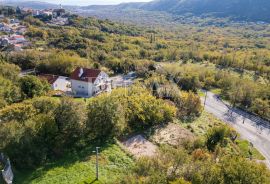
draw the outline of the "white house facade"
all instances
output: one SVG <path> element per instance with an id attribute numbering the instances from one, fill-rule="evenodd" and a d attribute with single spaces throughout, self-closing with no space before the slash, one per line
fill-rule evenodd
<path id="1" fill-rule="evenodd" d="M 100 70 L 96 69 L 81 68 L 77 68 L 71 75 L 70 80 L 71 80 L 71 84 L 72 92 L 74 96 L 83 97 L 91 97 L 99 94 L 103 92 L 110 92 L 111 90 L 111 81 L 108 75 L 104 72 Z"/>
<path id="2" fill-rule="evenodd" d="M 71 83 L 70 81 L 67 77 L 61 76 L 52 75 L 48 74 L 43 74 L 45 75 L 40 75 L 39 77 L 48 81 L 48 82 L 51 86 L 52 90 L 66 92 L 71 92 Z"/>

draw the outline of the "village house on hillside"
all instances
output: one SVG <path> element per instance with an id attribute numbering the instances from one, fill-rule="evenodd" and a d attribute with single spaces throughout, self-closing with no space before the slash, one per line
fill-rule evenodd
<path id="1" fill-rule="evenodd" d="M 0 36 L 0 47 L 8 47 L 13 50 L 15 51 L 19 51 L 23 50 L 23 47 L 26 47 L 30 45 L 30 42 L 26 40 L 24 36 L 22 35 L 18 35 L 14 34 L 16 35 L 6 36 Z"/>
<path id="2" fill-rule="evenodd" d="M 44 79 L 48 81 L 48 82 L 51 86 L 52 90 L 66 92 L 71 92 L 71 83 L 67 77 L 54 75 L 48 74 L 43 74 L 38 76 L 42 79 Z"/>
<path id="3" fill-rule="evenodd" d="M 54 9 L 52 13 L 53 13 L 53 16 L 54 18 L 63 16 L 66 12 L 65 9 L 64 10 L 61 6 L 60 9 Z"/>
<path id="4" fill-rule="evenodd" d="M 75 70 L 71 75 L 70 80 L 71 78 L 71 85 L 72 91 L 75 96 L 82 97 L 91 97 L 99 94 L 103 92 L 110 92 L 111 90 L 112 83 L 109 77 L 106 73 L 102 71 L 97 69 L 93 69 L 83 68 L 78 67 Z"/>
<path id="5" fill-rule="evenodd" d="M 17 19 L 7 19 L 9 23 L 0 22 L 0 32 L 4 32 L 7 34 L 0 36 L 0 48 L 5 48 L 5 50 L 21 51 L 25 47 L 29 46 L 30 44 L 30 42 L 29 41 L 25 39 L 24 35 L 23 35 L 27 30 L 26 26 L 21 25 L 19 20 Z"/>

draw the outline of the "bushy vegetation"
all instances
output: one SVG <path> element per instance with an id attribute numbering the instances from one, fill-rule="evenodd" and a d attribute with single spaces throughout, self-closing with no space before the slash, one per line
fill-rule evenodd
<path id="1" fill-rule="evenodd" d="M 20 69 L 18 66 L 1 61 L 0 62 L 0 82 L 1 86 L 0 91 L 0 108 L 4 107 L 7 105 L 11 105 L 9 104 L 20 102 L 25 99 L 43 95 L 47 93 L 50 88 L 49 84 L 45 81 L 41 80 L 35 76 L 27 76 L 19 78 L 19 75 Z"/>
<path id="2" fill-rule="evenodd" d="M 200 65 L 196 64 L 164 64 L 162 68 L 157 72 L 163 75 L 169 75 L 172 80 L 177 84 L 184 90 L 191 90 L 196 92 L 201 88 L 210 89 L 217 88 L 221 89 L 220 95 L 225 99 L 231 102 L 233 106 L 237 106 L 257 114 L 265 118 L 269 118 L 270 103 L 269 102 L 269 85 L 265 83 L 255 82 L 247 76 L 243 77 L 236 73 L 224 70 L 217 70 L 212 66 L 208 64 L 204 64 Z"/>
<path id="3" fill-rule="evenodd" d="M 148 128 L 157 124 L 161 124 L 171 121 L 175 115 L 176 109 L 162 100 L 157 99 L 144 89 L 140 87 L 134 87 L 126 92 L 124 88 L 116 90 L 110 95 L 102 95 L 90 101 L 87 108 L 83 102 L 78 102 L 68 98 L 64 98 L 60 101 L 49 97 L 41 97 L 8 106 L 0 110 L 1 128 L 1 143 L 0 148 L 7 153 L 17 167 L 33 167 L 45 162 L 49 159 L 60 157 L 67 151 L 71 149 L 77 149 L 89 143 L 102 142 L 109 140 L 115 137 L 120 137 L 125 135 L 125 133 L 130 133 Z M 30 152 L 25 150 L 31 150 Z"/>
<path id="4" fill-rule="evenodd" d="M 94 99 L 90 100 L 88 110 L 88 119 L 87 126 L 92 133 L 94 138 L 106 138 L 112 136 L 117 136 L 124 135 L 130 133 L 144 130 L 153 126 L 172 121 L 175 116 L 176 112 L 176 108 L 172 105 L 168 104 L 161 99 L 157 99 L 153 96 L 145 89 L 141 87 L 133 87 L 129 89 L 118 89 L 113 91 L 109 96 L 105 95 L 102 95 Z M 96 133 L 93 129 L 97 129 Z"/>
<path id="5" fill-rule="evenodd" d="M 162 72 L 167 78 L 172 78 L 177 85 L 183 90 L 197 92 L 201 88 L 211 89 L 212 88 L 220 88 L 222 97 L 231 102 L 234 106 L 238 106 L 265 118 L 269 118 L 269 99 L 269 47 L 260 48 L 250 45 L 250 39 L 253 43 L 257 43 L 253 38 L 243 37 L 236 31 L 234 26 L 227 28 L 214 27 L 213 29 L 192 27 L 181 27 L 182 32 L 180 33 L 176 30 L 167 34 L 165 38 L 161 36 L 165 33 L 155 31 L 138 29 L 111 22 L 107 20 L 102 21 L 94 18 L 83 18 L 71 15 L 68 26 L 54 27 L 46 25 L 39 20 L 29 17 L 25 18 L 25 24 L 31 23 L 30 32 L 26 34 L 33 42 L 33 48 L 40 47 L 40 42 L 43 42 L 42 47 L 42 51 L 38 50 L 13 54 L 3 55 L 4 60 L 17 65 L 24 69 L 36 68 L 43 73 L 49 73 L 68 76 L 76 66 L 99 67 L 107 68 L 108 73 L 126 73 L 130 71 L 137 71 L 143 77 L 147 76 L 149 72 L 156 69 L 157 62 L 170 62 L 181 63 L 181 65 L 175 64 L 171 67 L 167 66 Z M 269 44 L 266 38 L 259 38 L 260 42 L 265 45 Z M 254 27 L 250 26 L 251 35 L 255 34 Z M 230 35 L 225 35 L 224 31 L 228 31 Z M 259 30 L 268 29 L 260 26 Z M 242 45 L 237 44 L 237 38 Z M 35 35 L 34 32 L 43 32 Z M 221 38 L 225 39 L 226 43 L 223 42 Z"/>
<path id="6" fill-rule="evenodd" d="M 256 164 L 252 161 L 246 160 L 245 158 L 233 156 L 218 156 L 218 154 L 214 156 L 205 149 L 199 148 L 192 150 L 190 155 L 185 149 L 177 148 L 173 148 L 163 147 L 156 158 L 143 158 L 139 159 L 134 169 L 134 174 L 130 175 L 123 180 L 122 183 L 143 183 L 152 184 L 157 183 L 164 184 L 162 183 L 198 184 L 196 183 L 205 184 L 213 184 L 217 183 L 222 184 L 237 183 L 239 180 L 239 183 L 260 183 L 265 184 L 269 183 L 269 173 L 265 166 Z"/>
<path id="7" fill-rule="evenodd" d="M 35 169 L 40 166 L 45 178 L 44 183 L 61 182 L 59 178 L 64 177 L 66 183 L 76 181 L 79 177 L 88 182 L 94 177 L 86 177 L 86 170 L 93 166 L 93 159 L 87 167 L 80 159 L 86 159 L 96 145 L 103 145 L 114 144 L 116 139 L 120 139 L 135 133 L 142 133 L 149 129 L 172 121 L 188 123 L 184 125 L 200 138 L 193 142 L 188 142 L 183 146 L 176 147 L 162 146 L 160 152 L 156 158 L 143 158 L 135 161 L 123 154 L 118 147 L 112 150 L 124 158 L 120 163 L 121 169 L 114 170 L 128 177 L 113 177 L 115 181 L 125 183 L 219 183 L 229 184 L 239 180 L 239 183 L 269 183 L 269 174 L 264 166 L 247 159 L 255 149 L 249 149 L 245 143 L 238 139 L 236 132 L 212 119 L 207 119 L 197 127 L 196 122 L 203 117 L 200 98 L 198 94 L 201 88 L 208 89 L 219 89 L 221 97 L 229 101 L 235 106 L 244 108 L 265 118 L 270 118 L 269 69 L 269 47 L 260 47 L 266 44 L 268 40 L 263 40 L 259 47 L 249 43 L 246 38 L 239 38 L 241 47 L 235 39 L 236 33 L 229 29 L 234 36 L 228 35 L 228 43 L 223 43 L 219 36 L 225 31 L 218 28 L 199 30 L 195 28 L 183 28 L 182 33 L 165 32 L 166 36 L 160 36 L 165 33 L 148 29 L 144 30 L 130 26 L 92 18 L 84 18 L 77 16 L 69 16 L 69 25 L 61 26 L 49 26 L 42 20 L 28 16 L 20 17 L 28 29 L 26 36 L 33 43 L 28 50 L 20 52 L 1 52 L 0 75 L 0 151 L 6 153 L 10 158 L 15 169 Z M 50 88 L 49 84 L 35 76 L 20 76 L 20 69 L 36 69 L 37 72 L 68 76 L 78 66 L 93 68 L 100 68 L 110 74 L 123 74 L 132 71 L 136 71 L 139 77 L 135 84 L 126 90 L 121 88 L 113 90 L 111 94 L 103 94 L 88 100 L 77 100 L 70 98 L 53 98 L 48 95 Z M 46 173 L 46 166 L 51 162 L 57 162 L 62 163 L 60 158 L 70 155 L 81 162 L 67 169 L 72 174 L 77 167 L 83 169 L 82 175 L 73 177 L 65 175 L 59 165 L 52 172 L 59 175 L 56 180 L 50 180 L 50 173 Z M 107 153 L 104 149 L 104 171 L 110 172 L 106 164 L 118 161 L 116 155 Z M 31 180 L 38 181 L 31 177 L 24 180 L 26 184 Z M 81 156 L 77 156 L 86 150 L 88 154 Z M 109 183 L 109 179 L 104 177 L 104 182 Z M 204 126 L 212 129 L 203 130 Z"/>

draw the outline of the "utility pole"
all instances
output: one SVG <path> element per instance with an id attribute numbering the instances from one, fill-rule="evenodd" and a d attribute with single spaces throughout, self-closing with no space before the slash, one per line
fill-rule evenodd
<path id="1" fill-rule="evenodd" d="M 96 151 L 92 151 L 96 153 L 96 180 L 99 180 L 99 169 L 98 160 L 99 148 L 101 147 L 96 147 Z"/>
<path id="2" fill-rule="evenodd" d="M 206 90 L 205 98 L 204 103 L 204 109 L 206 105 L 207 95 L 208 91 Z"/>

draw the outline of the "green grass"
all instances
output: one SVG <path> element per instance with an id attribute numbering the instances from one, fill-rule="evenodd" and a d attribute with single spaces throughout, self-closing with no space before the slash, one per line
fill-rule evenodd
<path id="1" fill-rule="evenodd" d="M 222 94 L 221 93 L 221 89 L 219 88 L 213 88 L 215 89 L 211 89 L 210 91 L 215 94 L 218 95 Z"/>
<path id="2" fill-rule="evenodd" d="M 48 44 L 44 41 L 36 41 L 35 44 L 38 45 L 45 45 Z"/>
<path id="3" fill-rule="evenodd" d="M 241 151 L 242 154 L 246 157 L 250 157 L 250 154 L 253 159 L 261 160 L 265 160 L 265 159 L 262 155 L 258 150 L 251 146 L 250 145 L 248 141 L 244 140 L 236 140 L 236 143 Z"/>
<path id="4" fill-rule="evenodd" d="M 205 93 L 203 91 L 199 90 L 198 93 L 199 96 L 201 97 L 205 97 Z"/>
<path id="5" fill-rule="evenodd" d="M 95 173 L 95 154 L 91 151 L 95 148 L 89 148 L 85 150 L 82 154 L 78 154 L 72 153 L 57 161 L 53 163 L 48 164 L 33 171 L 15 173 L 16 179 L 14 183 L 17 184 L 59 184 L 57 183 L 66 184 L 85 184 L 89 183 L 95 184 L 110 183 L 114 183 L 120 178 L 125 176 L 130 169 L 134 166 L 134 162 L 132 158 L 125 153 L 117 144 L 111 144 L 101 148 L 99 159 L 100 178 L 99 181 L 95 181 L 96 176 Z"/>
<path id="6" fill-rule="evenodd" d="M 223 124 L 225 124 L 220 120 L 219 120 L 212 115 L 204 111 L 201 115 L 200 117 L 193 121 L 189 123 L 181 123 L 182 126 L 188 129 L 196 135 L 199 136 L 205 135 L 206 132 L 210 129 L 214 127 L 219 126 Z"/>

